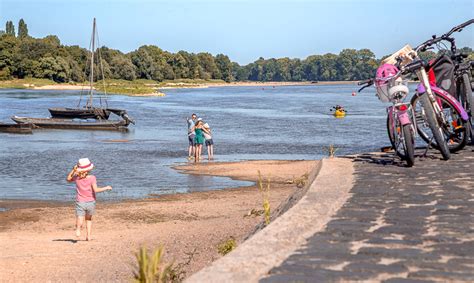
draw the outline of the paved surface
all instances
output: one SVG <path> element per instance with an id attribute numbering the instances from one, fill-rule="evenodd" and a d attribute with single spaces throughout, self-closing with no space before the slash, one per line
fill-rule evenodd
<path id="1" fill-rule="evenodd" d="M 350 196 L 349 192 L 353 184 L 353 162 L 348 159 L 326 159 L 317 164 L 321 167 L 315 167 L 310 174 L 310 180 L 313 180 L 303 198 L 284 214 L 275 219 L 264 229 L 255 234 L 229 254 L 215 261 L 209 266 L 194 274 L 184 282 L 188 283 L 199 283 L 204 282 L 208 283 L 237 282 L 256 282 L 263 277 L 275 266 L 279 265 L 305 243 L 307 238 L 322 230 L 347 200 Z M 335 181 L 334 175 L 339 176 Z"/>
<path id="2" fill-rule="evenodd" d="M 389 155 L 361 155 L 355 158 L 355 184 L 351 192 L 352 196 L 337 213 L 323 231 L 316 233 L 308 239 L 307 243 L 277 267 L 273 268 L 260 282 L 316 282 L 339 281 L 435 282 L 458 281 L 474 282 L 474 150 L 470 148 L 452 156 L 451 161 L 443 161 L 432 155 L 422 159 L 417 159 L 414 168 L 406 168 Z"/>

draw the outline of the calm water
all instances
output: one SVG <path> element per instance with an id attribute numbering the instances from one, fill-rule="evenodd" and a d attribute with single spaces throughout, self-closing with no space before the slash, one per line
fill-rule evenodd
<path id="1" fill-rule="evenodd" d="M 74 187 L 65 181 L 66 174 L 79 158 L 88 157 L 97 165 L 94 174 L 98 177 L 99 185 L 113 185 L 114 191 L 101 194 L 100 199 L 140 198 L 153 194 L 210 190 L 251 184 L 222 178 L 181 174 L 169 167 L 186 161 L 187 151 L 187 133 L 185 117 L 195 112 L 211 125 L 214 134 L 216 161 L 262 159 L 318 159 L 326 155 L 328 144 L 335 144 L 338 149 L 337 154 L 345 154 L 376 150 L 388 144 L 385 127 L 385 107 L 374 95 L 373 89 L 354 97 L 350 95 L 357 86 L 347 85 L 329 86 L 256 87 L 236 87 L 197 89 L 166 90 L 167 97 L 141 97 L 113 96 L 109 98 L 109 106 L 129 109 L 129 114 L 137 120 L 137 126 L 131 126 L 129 132 L 47 130 L 36 130 L 33 135 L 20 135 L 0 133 L 0 198 L 71 200 L 74 194 Z M 75 106 L 79 97 L 79 91 L 0 90 L 0 121 L 7 122 L 12 115 L 39 117 L 48 117 L 47 107 Z M 337 119 L 328 114 L 330 107 L 336 104 L 343 104 L 350 113 L 343 119 Z M 125 143 L 109 142 L 117 139 L 130 141 Z"/>

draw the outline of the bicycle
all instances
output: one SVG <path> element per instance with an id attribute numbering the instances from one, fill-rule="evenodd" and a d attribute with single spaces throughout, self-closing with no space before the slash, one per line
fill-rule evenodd
<path id="1" fill-rule="evenodd" d="M 407 81 L 403 79 L 403 76 L 408 74 L 419 68 L 419 62 L 413 64 L 409 64 L 399 69 L 395 66 L 390 64 L 384 64 L 377 69 L 375 80 L 371 79 L 359 82 L 358 85 L 365 85 L 359 89 L 359 93 L 365 88 L 375 83 L 377 97 L 383 102 L 392 102 L 392 106 L 387 107 L 387 130 L 390 141 L 397 155 L 403 160 L 407 162 L 408 167 L 412 167 L 415 162 L 415 158 L 414 151 L 415 147 L 416 125 L 413 121 L 414 113 L 411 103 L 405 103 L 404 100 L 408 96 L 409 92 Z"/>
<path id="2" fill-rule="evenodd" d="M 444 160 L 448 160 L 450 157 L 450 152 L 447 143 L 445 139 L 442 125 L 446 125 L 446 119 L 434 95 L 425 69 L 426 63 L 419 57 L 418 52 L 423 46 L 423 44 L 413 49 L 408 45 L 407 45 L 387 58 L 382 61 L 382 64 L 393 64 L 402 67 L 409 64 L 413 65 L 417 67 L 414 71 L 420 82 L 417 91 L 421 104 L 422 117 L 426 125 L 428 125 L 432 132 L 433 136 L 429 143 L 434 139 L 438 145 L 438 149 L 441 153 Z"/>
<path id="3" fill-rule="evenodd" d="M 451 49 L 452 55 L 441 54 L 427 66 L 431 89 L 436 97 L 437 102 L 444 118 L 440 122 L 450 152 L 455 152 L 460 150 L 465 147 L 470 138 L 472 143 L 472 93 L 469 75 L 471 67 L 471 62 L 463 63 L 463 61 L 467 56 L 456 52 L 455 40 L 451 36 L 452 33 L 460 31 L 467 26 L 474 23 L 474 20 L 470 20 L 460 25 L 455 27 L 445 34 L 439 37 L 434 36 L 429 40 L 417 47 L 416 50 L 425 51 L 432 48 L 435 44 L 439 47 L 440 42 L 447 41 L 451 43 Z M 415 110 L 418 132 L 421 138 L 428 143 L 432 143 L 433 147 L 439 149 L 438 143 L 430 134 L 431 127 L 426 123 L 426 119 L 423 112 L 423 105 L 420 104 L 420 95 L 424 94 L 424 89 L 420 85 L 411 101 L 412 105 Z"/>

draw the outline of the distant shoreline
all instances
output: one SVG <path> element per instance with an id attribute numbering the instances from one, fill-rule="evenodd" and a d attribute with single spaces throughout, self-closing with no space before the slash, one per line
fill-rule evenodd
<path id="1" fill-rule="evenodd" d="M 198 81 L 174 82 L 170 81 L 166 82 L 152 84 L 148 83 L 143 83 L 136 81 L 132 81 L 129 83 L 135 83 L 140 86 L 144 86 L 148 91 L 141 91 L 144 93 L 133 93 L 135 89 L 132 87 L 125 87 L 123 92 L 119 90 L 109 90 L 107 93 L 131 96 L 164 96 L 163 91 L 169 89 L 177 89 L 181 88 L 185 89 L 196 88 L 225 87 L 270 87 L 293 86 L 307 86 L 330 85 L 346 85 L 355 84 L 357 81 L 324 81 L 312 82 L 308 81 L 300 82 L 289 81 L 281 82 L 256 82 L 252 81 L 232 82 L 228 83 L 224 82 L 207 81 L 197 80 Z M 0 82 L 0 88 L 9 89 L 21 89 L 44 90 L 79 90 L 88 89 L 89 85 L 77 84 L 57 84 L 52 81 L 46 80 L 39 80 L 33 82 L 20 80 L 16 80 L 14 81 L 8 81 Z"/>

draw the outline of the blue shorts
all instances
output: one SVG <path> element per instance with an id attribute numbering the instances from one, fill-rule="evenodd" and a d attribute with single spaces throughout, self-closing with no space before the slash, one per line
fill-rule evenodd
<path id="1" fill-rule="evenodd" d="M 95 214 L 95 209 L 96 201 L 82 202 L 75 201 L 76 216 L 82 216 L 89 215 L 91 216 Z"/>
<path id="2" fill-rule="evenodd" d="M 188 138 L 189 146 L 193 146 L 197 145 L 195 143 L 195 136 L 193 133 L 192 135 L 188 135 Z"/>
<path id="3" fill-rule="evenodd" d="M 205 140 L 206 147 L 207 146 L 209 146 L 214 144 L 212 139 L 207 139 L 209 140 Z"/>

